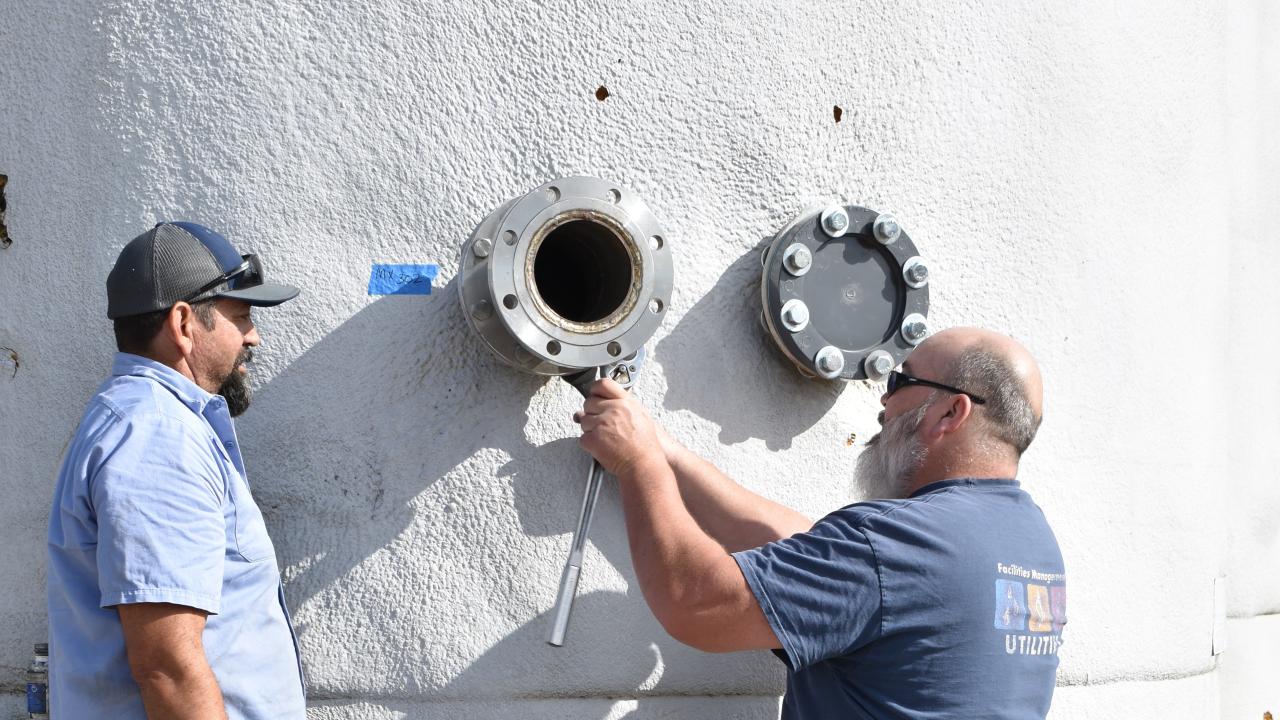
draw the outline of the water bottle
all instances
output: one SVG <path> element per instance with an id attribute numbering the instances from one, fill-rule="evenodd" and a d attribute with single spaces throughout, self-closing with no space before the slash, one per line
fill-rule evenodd
<path id="1" fill-rule="evenodd" d="M 29 716 L 32 720 L 49 720 L 47 699 L 48 687 L 48 643 L 35 644 L 32 662 L 27 671 L 26 678 L 27 705 Z"/>

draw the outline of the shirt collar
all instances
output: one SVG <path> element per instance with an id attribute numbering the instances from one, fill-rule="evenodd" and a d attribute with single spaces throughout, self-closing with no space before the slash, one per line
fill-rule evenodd
<path id="1" fill-rule="evenodd" d="M 226 403 L 221 396 L 209 393 L 173 368 L 146 357 L 118 351 L 114 358 L 112 374 L 116 376 L 126 376 L 143 377 L 156 381 L 170 391 L 181 401 L 198 414 L 203 414 L 207 405 Z"/>
<path id="2" fill-rule="evenodd" d="M 1008 478 L 960 478 L 939 481 L 925 485 L 914 492 L 908 497 L 913 498 L 947 488 L 955 486 L 978 487 L 1019 487 L 1019 483 L 1016 479 Z"/>

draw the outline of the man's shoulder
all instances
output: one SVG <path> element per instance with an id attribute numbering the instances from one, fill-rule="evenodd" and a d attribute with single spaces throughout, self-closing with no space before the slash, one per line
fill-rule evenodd
<path id="1" fill-rule="evenodd" d="M 165 426 L 183 433 L 191 433 L 198 437 L 204 431 L 205 421 L 160 383 L 146 377 L 132 376 L 115 376 L 105 381 L 89 401 L 81 426 L 81 433 L 110 431 L 128 432 L 155 426 Z"/>
<path id="2" fill-rule="evenodd" d="M 950 517 L 986 514 L 990 512 L 1008 512 L 1007 506 L 1024 504 L 1034 508 L 1029 495 L 1014 483 L 985 483 L 963 482 L 944 486 L 909 498 L 869 500 L 848 505 L 833 512 L 828 517 L 837 518 L 864 531 L 881 523 L 914 523 L 931 516 Z"/>

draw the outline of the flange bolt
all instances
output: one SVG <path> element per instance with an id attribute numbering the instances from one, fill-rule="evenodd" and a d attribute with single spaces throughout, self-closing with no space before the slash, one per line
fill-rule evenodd
<path id="1" fill-rule="evenodd" d="M 899 237 L 902 232 L 896 218 L 886 213 L 878 216 L 873 224 L 873 233 L 877 241 L 886 245 L 894 243 Z"/>
<path id="2" fill-rule="evenodd" d="M 796 243 L 789 246 L 784 253 L 783 258 L 783 263 L 788 272 L 795 276 L 802 276 L 808 272 L 812 264 L 812 253 L 809 248 L 799 243 Z"/>
<path id="3" fill-rule="evenodd" d="M 881 379 L 889 374 L 894 366 L 893 358 L 889 353 L 883 350 L 876 350 L 869 354 L 864 362 L 864 367 L 869 378 L 876 380 Z"/>
<path id="4" fill-rule="evenodd" d="M 901 327 L 901 331 L 904 338 L 908 343 L 914 346 L 917 345 L 924 340 L 928 333 L 928 327 L 926 319 L 921 315 L 917 313 L 913 313 L 905 318 Z"/>
<path id="5" fill-rule="evenodd" d="M 843 352 L 839 348 L 829 345 L 820 349 L 815 357 L 815 364 L 817 372 L 824 378 L 832 379 L 840 375 L 844 368 L 845 361 Z"/>
<path id="6" fill-rule="evenodd" d="M 928 283 L 929 277 L 929 270 L 926 262 L 921 256 L 915 256 L 908 259 L 903 266 L 903 275 L 904 279 L 909 286 L 913 288 L 919 288 L 924 286 Z"/>
<path id="7" fill-rule="evenodd" d="M 841 237 L 849 226 L 849 217 L 847 212 L 843 207 L 837 206 L 831 206 L 822 212 L 821 217 L 821 225 L 824 231 L 831 237 Z"/>
<path id="8" fill-rule="evenodd" d="M 472 248 L 474 255 L 478 258 L 484 258 L 489 256 L 492 249 L 492 241 L 487 238 L 479 238 L 473 243 Z"/>
<path id="9" fill-rule="evenodd" d="M 782 322 L 785 328 L 791 332 L 798 332 L 802 330 L 806 327 L 809 320 L 810 314 L 806 304 L 802 301 L 797 299 L 791 299 L 786 302 L 781 309 L 780 313 Z"/>

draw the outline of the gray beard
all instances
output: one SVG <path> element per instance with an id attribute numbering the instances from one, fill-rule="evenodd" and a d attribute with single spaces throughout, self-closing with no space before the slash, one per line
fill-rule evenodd
<path id="1" fill-rule="evenodd" d="M 865 449 L 857 458 L 854 475 L 854 486 L 864 500 L 889 499 L 899 499 L 907 497 L 912 478 L 923 464 L 928 454 L 928 450 L 916 435 L 933 398 L 929 398 L 916 409 L 903 414 L 887 423 L 880 432 L 869 440 Z"/>

